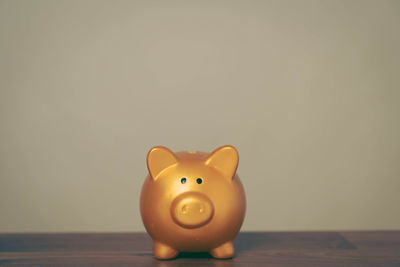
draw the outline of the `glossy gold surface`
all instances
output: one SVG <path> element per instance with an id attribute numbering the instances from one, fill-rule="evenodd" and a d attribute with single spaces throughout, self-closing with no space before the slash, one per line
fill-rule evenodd
<path id="1" fill-rule="evenodd" d="M 208 252 L 216 258 L 231 258 L 234 254 L 233 240 L 239 231 L 245 215 L 246 203 L 244 190 L 236 171 L 238 164 L 238 154 L 235 148 L 231 146 L 223 146 L 210 153 L 185 151 L 174 153 L 167 148 L 158 146 L 151 149 L 147 156 L 147 163 L 149 174 L 143 184 L 140 201 L 140 208 L 143 221 L 146 229 L 154 241 L 154 256 L 159 259 L 170 259 L 176 257 L 179 252 Z"/>

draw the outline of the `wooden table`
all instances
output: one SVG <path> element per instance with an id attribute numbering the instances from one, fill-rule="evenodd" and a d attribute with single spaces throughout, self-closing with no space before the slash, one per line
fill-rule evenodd
<path id="1" fill-rule="evenodd" d="M 93 233 L 71 234 L 0 234 L 0 265 L 9 266 L 33 265 L 70 266 L 115 266 L 119 265 L 142 266 L 282 266 L 400 266 L 400 231 L 385 231 L 382 232 L 241 232 L 235 241 L 236 254 L 234 258 L 229 260 L 215 260 L 206 253 L 193 254 L 187 253 L 180 255 L 177 259 L 166 261 L 158 261 L 152 257 L 152 241 L 146 233 Z"/>

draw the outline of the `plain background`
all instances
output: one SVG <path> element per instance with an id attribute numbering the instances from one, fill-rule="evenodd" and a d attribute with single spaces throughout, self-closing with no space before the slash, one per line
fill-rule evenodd
<path id="1" fill-rule="evenodd" d="M 75 1 L 0 1 L 0 232 L 99 231 L 144 231 L 139 213 L 139 193 L 146 174 L 145 156 L 153 145 L 164 145 L 175 151 L 184 150 L 210 151 L 221 145 L 230 144 L 236 146 L 240 154 L 239 174 L 247 192 L 248 205 L 243 230 L 337 230 L 400 229 L 400 1 Z"/>

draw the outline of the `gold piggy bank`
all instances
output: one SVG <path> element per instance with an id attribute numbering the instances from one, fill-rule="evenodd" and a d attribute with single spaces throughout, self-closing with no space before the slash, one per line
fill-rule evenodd
<path id="1" fill-rule="evenodd" d="M 149 173 L 142 187 L 140 202 L 140 209 L 143 222 L 146 229 L 154 241 L 154 256 L 159 259 L 170 259 L 176 257 L 181 252 L 209 252 L 214 258 L 231 258 L 234 254 L 233 240 L 239 231 L 245 215 L 246 201 L 243 186 L 236 172 L 238 164 L 238 152 L 233 146 L 223 146 L 210 153 L 185 151 L 174 153 L 165 147 L 158 146 L 151 149 L 147 156 L 147 165 Z"/>

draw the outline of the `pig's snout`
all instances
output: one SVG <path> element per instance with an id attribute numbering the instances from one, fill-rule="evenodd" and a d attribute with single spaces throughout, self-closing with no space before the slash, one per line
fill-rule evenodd
<path id="1" fill-rule="evenodd" d="M 205 195 L 201 193 L 197 192 L 187 192 L 178 196 L 173 202 L 171 206 L 171 215 L 174 221 L 179 225 L 185 228 L 197 228 L 206 224 L 212 219 L 214 212 L 214 207 L 212 203 L 209 198 Z"/>

